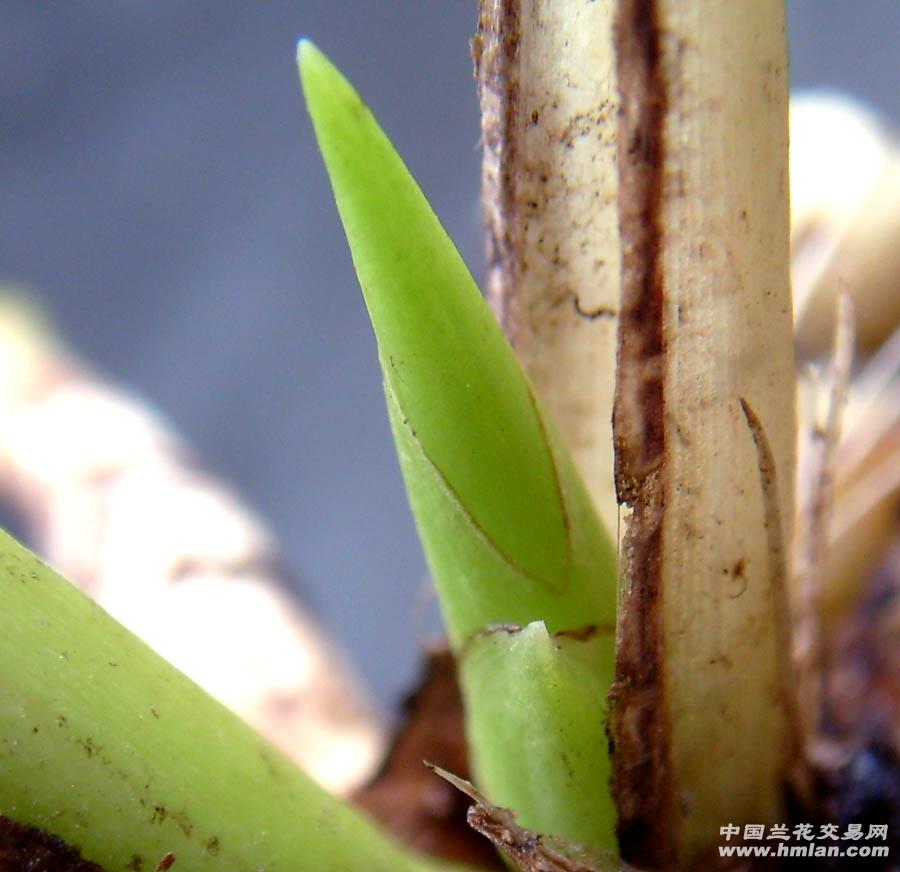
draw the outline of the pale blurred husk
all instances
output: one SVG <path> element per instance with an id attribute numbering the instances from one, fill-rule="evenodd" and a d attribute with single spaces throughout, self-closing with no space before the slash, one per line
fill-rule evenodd
<path id="1" fill-rule="evenodd" d="M 45 559 L 176 666 L 252 724 L 329 789 L 345 795 L 370 777 L 384 749 L 385 729 L 357 684 L 347 663 L 315 618 L 292 595 L 274 543 L 261 520 L 243 506 L 234 493 L 203 468 L 185 445 L 145 402 L 114 386 L 82 364 L 49 329 L 39 313 L 19 293 L 0 296 L 0 496 L 24 517 L 31 539 Z"/>
<path id="2" fill-rule="evenodd" d="M 834 504 L 828 524 L 829 551 L 821 571 L 820 609 L 826 628 L 851 611 L 897 532 L 900 515 L 900 141 L 892 130 L 866 108 L 838 94 L 820 94 L 795 100 L 791 111 L 792 254 L 800 396 L 798 529 L 804 529 L 804 513 L 812 499 L 810 475 L 815 430 L 821 427 L 827 379 L 823 375 L 835 330 L 838 295 L 845 293 L 853 300 L 856 348 L 839 440 L 830 472 Z"/>

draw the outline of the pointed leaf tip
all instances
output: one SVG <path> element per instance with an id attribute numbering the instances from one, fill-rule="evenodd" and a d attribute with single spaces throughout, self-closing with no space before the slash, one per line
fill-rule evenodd
<path id="1" fill-rule="evenodd" d="M 297 43 L 297 61 L 305 91 L 306 85 L 306 80 L 320 73 L 332 72 L 337 74 L 337 71 L 326 56 L 313 41 L 306 37 L 301 37 Z"/>
<path id="2" fill-rule="evenodd" d="M 386 382 L 417 443 L 485 535 L 514 564 L 549 586 L 564 586 L 569 558 L 568 530 L 555 465 L 527 380 L 482 298 L 474 279 L 410 173 L 355 90 L 318 49 L 305 42 L 299 52 L 304 92 L 378 342 Z"/>
<path id="3" fill-rule="evenodd" d="M 297 42 L 297 62 L 303 91 L 310 114 L 315 116 L 314 109 L 320 99 L 327 93 L 328 89 L 334 90 L 335 84 L 343 84 L 346 88 L 350 88 L 348 84 L 326 56 L 310 39 L 303 37 Z"/>
<path id="4" fill-rule="evenodd" d="M 541 617 L 556 629 L 606 621 L 615 596 L 583 576 L 611 568 L 612 555 L 561 444 L 536 405 L 530 385 L 465 264 L 411 174 L 353 87 L 315 46 L 303 42 L 298 53 L 305 96 L 378 342 L 391 418 L 414 512 L 438 587 L 453 587 L 459 595 L 444 599 L 451 638 L 457 643 L 489 622 L 526 622 Z"/>

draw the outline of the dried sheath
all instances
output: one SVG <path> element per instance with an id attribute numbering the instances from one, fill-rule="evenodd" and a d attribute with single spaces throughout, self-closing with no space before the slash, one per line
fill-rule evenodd
<path id="1" fill-rule="evenodd" d="M 613 4 L 565 0 L 482 0 L 473 48 L 482 112 L 483 190 L 488 229 L 488 295 L 519 358 L 569 448 L 608 530 L 616 530 L 617 510 L 613 491 L 611 417 L 615 372 L 616 325 L 619 299 L 619 257 L 615 128 L 617 104 L 611 34 Z"/>
<path id="2" fill-rule="evenodd" d="M 774 822 L 782 813 L 779 800 L 787 734 L 779 652 L 775 587 L 784 576 L 769 543 L 788 540 L 793 488 L 794 382 L 788 266 L 787 68 L 782 4 L 771 0 L 714 4 L 622 0 L 616 8 L 615 41 L 622 106 L 619 125 L 620 219 L 622 242 L 622 300 L 615 416 L 616 480 L 619 497 L 630 510 L 622 553 L 618 661 L 613 730 L 621 843 L 626 859 L 651 868 L 691 868 L 716 846 L 721 823 Z M 768 441 L 775 468 L 761 494 L 758 457 L 741 403 L 753 411 Z M 772 485 L 777 485 L 779 513 L 772 518 Z M 782 524 L 781 537 L 767 535 L 766 524 Z"/>

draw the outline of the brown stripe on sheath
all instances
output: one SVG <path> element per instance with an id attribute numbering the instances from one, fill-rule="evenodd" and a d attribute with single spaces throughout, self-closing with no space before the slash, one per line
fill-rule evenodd
<path id="1" fill-rule="evenodd" d="M 609 734 L 613 754 L 614 790 L 619 812 L 618 833 L 623 858 L 643 868 L 671 868 L 674 856 L 670 779 L 670 724 L 664 698 L 661 555 L 665 496 L 664 359 L 665 355 L 662 202 L 665 118 L 667 95 L 663 78 L 656 3 L 652 0 L 619 0 L 613 32 L 621 102 L 618 133 L 619 181 L 619 220 L 622 250 L 622 292 L 614 414 L 615 470 L 618 501 L 630 509 L 621 554 L 621 586 L 618 616 L 616 680 L 610 695 L 611 711 Z"/>
<path id="2" fill-rule="evenodd" d="M 482 198 L 487 227 L 488 298 L 507 337 L 515 344 L 515 312 L 511 310 L 515 303 L 514 289 L 518 278 L 518 221 L 516 213 L 517 119 L 519 80 L 520 0 L 479 0 L 477 29 L 471 45 L 481 109 L 483 158 L 482 175 Z"/>

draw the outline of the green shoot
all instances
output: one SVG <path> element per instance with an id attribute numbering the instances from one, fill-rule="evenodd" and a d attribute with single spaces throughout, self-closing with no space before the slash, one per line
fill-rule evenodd
<path id="1" fill-rule="evenodd" d="M 608 767 L 603 721 L 605 698 L 612 676 L 616 577 L 614 551 L 569 456 L 461 258 L 397 153 L 357 93 L 317 48 L 304 41 L 298 51 L 303 88 L 377 338 L 389 412 L 403 474 L 453 646 L 461 660 L 469 730 L 480 781 L 492 801 L 522 812 L 523 825 L 603 845 L 612 845 L 613 812 L 606 775 Z M 512 675 L 523 658 L 532 681 L 517 682 L 505 714 L 519 709 L 519 717 L 499 717 L 498 687 L 488 674 Z M 529 627 L 522 640 L 544 639 L 536 646 L 483 641 L 477 634 L 497 624 L 524 626 L 540 621 L 546 629 Z M 522 729 L 521 711 L 548 726 L 546 753 L 532 754 L 538 733 Z M 586 766 L 584 780 L 557 777 L 562 757 Z M 560 643 L 547 634 L 574 631 L 592 640 Z M 584 646 L 584 651 L 570 658 L 569 647 Z"/>

